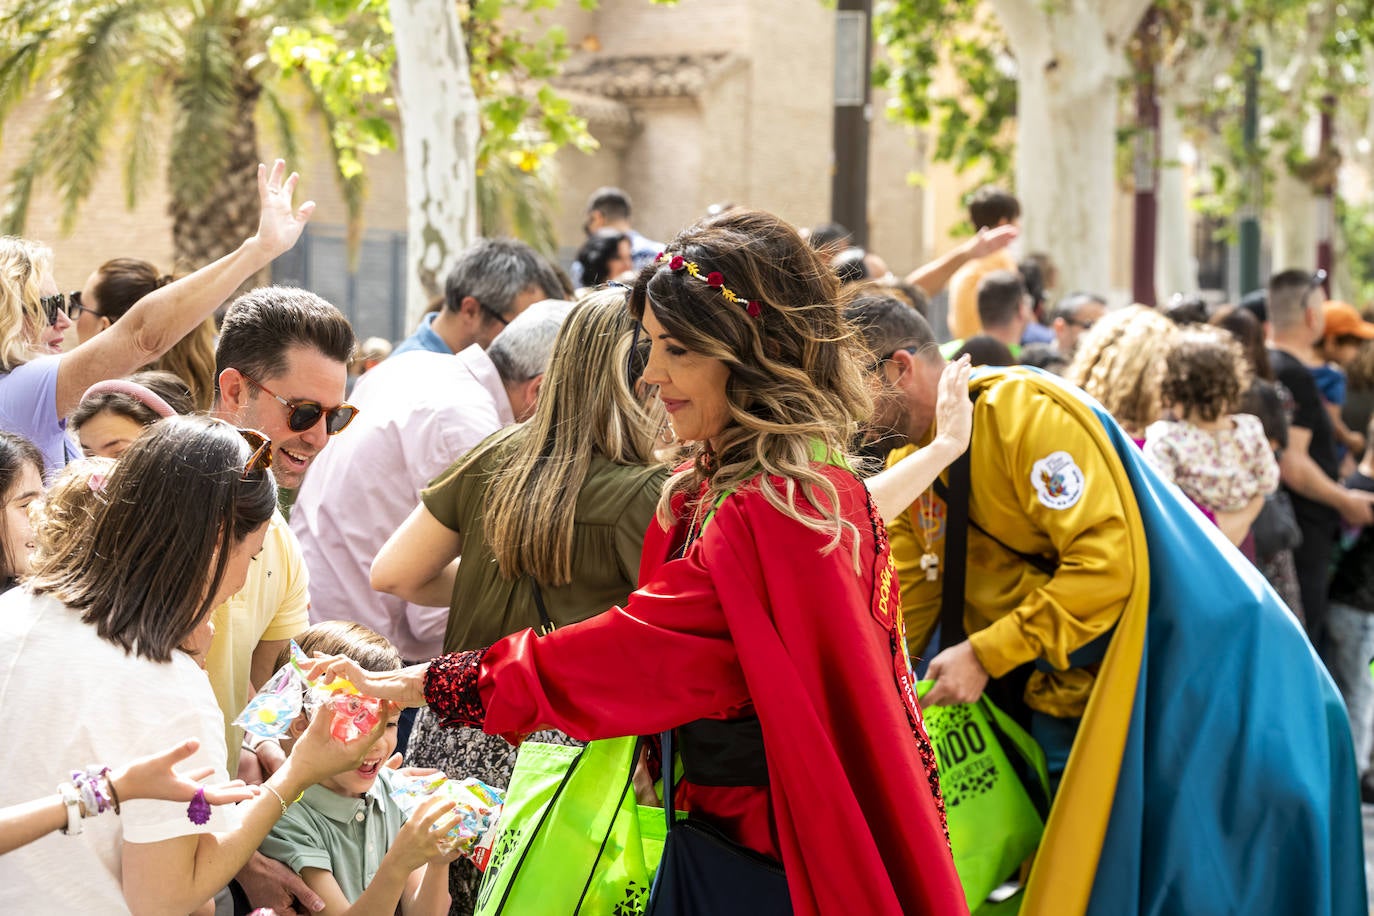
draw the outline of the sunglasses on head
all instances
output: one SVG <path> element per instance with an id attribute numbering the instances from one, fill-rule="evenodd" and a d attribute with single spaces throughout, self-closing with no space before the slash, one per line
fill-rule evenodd
<path id="1" fill-rule="evenodd" d="M 357 415 L 359 409 L 346 403 L 327 409 L 317 402 L 309 400 L 290 400 L 278 395 L 240 369 L 240 374 L 251 383 L 276 400 L 288 409 L 288 427 L 295 432 L 304 432 L 314 427 L 323 416 L 327 434 L 333 436 L 343 431 Z"/>
<path id="2" fill-rule="evenodd" d="M 1315 289 L 1324 287 L 1328 276 L 1327 271 L 1318 268 L 1311 277 L 1309 283 L 1309 289 Z"/>
<path id="3" fill-rule="evenodd" d="M 39 302 L 44 312 L 48 325 L 53 327 L 57 324 L 60 315 L 66 313 L 67 295 L 60 293 L 52 295 L 40 297 Z"/>
<path id="4" fill-rule="evenodd" d="M 235 428 L 253 450 L 245 463 L 242 479 L 246 479 L 252 472 L 269 470 L 272 464 L 271 440 L 264 434 L 257 430 L 246 428 Z"/>

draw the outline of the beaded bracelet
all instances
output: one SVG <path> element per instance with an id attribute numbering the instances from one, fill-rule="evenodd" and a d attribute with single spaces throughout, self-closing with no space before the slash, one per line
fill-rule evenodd
<path id="1" fill-rule="evenodd" d="M 84 771 L 71 771 L 71 781 L 59 784 L 57 789 L 67 810 L 68 823 L 62 832 L 68 835 L 79 835 L 82 831 L 81 819 L 96 816 L 112 809 L 117 816 L 120 812 L 120 804 L 107 766 L 91 765 Z"/>
<path id="2" fill-rule="evenodd" d="M 83 807 L 82 817 L 96 816 L 112 809 L 119 814 L 117 801 L 113 799 L 114 793 L 107 766 L 91 765 L 84 771 L 71 771 L 71 783 L 80 795 Z"/>

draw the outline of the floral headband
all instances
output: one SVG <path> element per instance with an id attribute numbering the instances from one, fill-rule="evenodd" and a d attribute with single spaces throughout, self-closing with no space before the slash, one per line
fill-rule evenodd
<path id="1" fill-rule="evenodd" d="M 654 263 L 658 264 L 667 260 L 668 268 L 675 272 L 684 271 L 694 279 L 704 282 L 711 287 L 719 290 L 724 298 L 732 304 L 744 303 L 747 314 L 752 318 L 759 318 L 762 314 L 762 304 L 759 300 L 745 299 L 724 285 L 723 275 L 715 270 L 702 275 L 696 262 L 687 260 L 681 255 L 670 255 L 665 251 L 659 253 Z"/>

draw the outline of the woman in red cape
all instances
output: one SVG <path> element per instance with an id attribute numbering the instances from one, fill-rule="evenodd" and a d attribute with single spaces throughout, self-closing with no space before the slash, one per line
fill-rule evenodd
<path id="1" fill-rule="evenodd" d="M 457 653 L 392 674 L 363 672 L 346 659 L 320 659 L 313 674 L 348 676 L 364 693 L 415 705 L 427 702 L 446 724 L 475 725 L 516 742 L 537 729 L 554 727 L 583 740 L 678 730 L 685 772 L 677 800 L 740 844 L 782 861 L 795 913 L 804 914 L 964 914 L 968 909 L 951 859 L 934 756 L 922 722 L 900 623 L 899 590 L 880 514 L 844 454 L 872 406 L 859 351 L 837 305 L 836 278 L 789 225 L 764 212 L 733 210 L 684 231 L 636 281 L 630 303 L 648 341 L 643 383 L 655 386 L 679 439 L 693 444 L 693 459 L 671 478 L 643 551 L 639 588 L 621 607 L 542 637 L 524 630 L 483 650 Z M 934 474 L 963 449 L 958 442 L 940 441 L 926 452 Z"/>

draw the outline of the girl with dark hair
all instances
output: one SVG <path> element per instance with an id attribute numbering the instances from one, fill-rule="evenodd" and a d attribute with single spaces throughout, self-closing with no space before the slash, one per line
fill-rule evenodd
<path id="1" fill-rule="evenodd" d="M 30 441 L 14 433 L 0 431 L 0 504 L 4 508 L 0 515 L 0 592 L 7 591 L 30 571 L 30 554 L 34 547 L 34 539 L 30 508 L 43 494 L 43 462 L 41 453 Z"/>
<path id="2" fill-rule="evenodd" d="M 0 724 L 29 738 L 0 748 L 0 806 L 29 801 L 71 776 L 72 761 L 128 760 L 165 749 L 191 735 L 201 742 L 187 762 L 226 782 L 223 723 L 212 689 L 191 654 L 205 645 L 210 611 L 242 586 L 276 504 L 276 486 L 268 468 L 269 444 L 260 435 L 208 419 L 179 417 L 162 421 L 130 448 L 101 487 L 103 506 L 64 550 L 43 557 L 29 580 L 0 600 Z M 288 762 L 263 785 L 264 793 L 237 811 L 190 812 L 176 803 L 147 801 L 125 804 L 119 821 L 94 820 L 81 841 L 50 836 L 0 859 L 0 912 L 194 911 L 225 886 L 245 863 L 290 801 L 319 779 L 355 766 L 378 732 L 346 746 L 330 739 L 328 715 L 319 717 Z M 69 723 L 71 727 L 31 729 L 32 721 Z M 81 833 L 82 821 L 70 811 L 69 833 Z"/>
<path id="3" fill-rule="evenodd" d="M 615 230 L 601 230 L 588 238 L 580 248 L 575 259 L 581 267 L 582 286 L 586 288 L 594 287 L 616 279 L 632 269 L 632 243 L 629 235 Z"/>
<path id="4" fill-rule="evenodd" d="M 195 409 L 190 388 L 178 376 L 169 372 L 152 370 L 133 374 L 128 378 L 100 382 L 88 389 L 69 421 L 69 426 L 76 435 L 85 456 L 117 458 L 149 427 L 159 420 L 175 414 L 189 414 Z"/>
<path id="5" fill-rule="evenodd" d="M 90 275 L 82 289 L 71 294 L 69 310 L 74 321 L 78 341 L 83 342 L 108 328 L 142 298 L 174 281 L 172 276 L 160 273 L 153 264 L 138 259 L 118 258 L 106 262 Z M 154 368 L 169 371 L 184 379 L 190 387 L 196 410 L 209 411 L 214 393 L 216 324 L 214 317 L 210 315 L 153 364 Z"/>
<path id="6" fill-rule="evenodd" d="M 689 459 L 668 479 L 643 547 L 638 589 L 619 607 L 541 637 L 526 629 L 496 643 L 390 673 L 369 674 L 344 657 L 317 660 L 315 675 L 339 673 L 374 695 L 429 708 L 442 724 L 479 727 L 513 741 L 550 726 L 582 740 L 675 730 L 685 771 L 676 802 L 738 844 L 781 862 L 795 913 L 965 914 L 964 895 L 951 860 L 934 757 L 916 700 L 894 570 L 880 511 L 853 470 L 848 448 L 873 408 L 861 346 L 838 305 L 836 275 L 790 226 L 768 213 L 737 208 L 684 230 L 636 280 L 630 302 L 648 352 L 642 381 L 655 387 L 677 438 L 689 444 Z M 967 446 L 967 437 L 923 451 L 935 475 Z M 942 393 L 967 407 L 967 367 L 962 365 L 942 380 Z"/>

